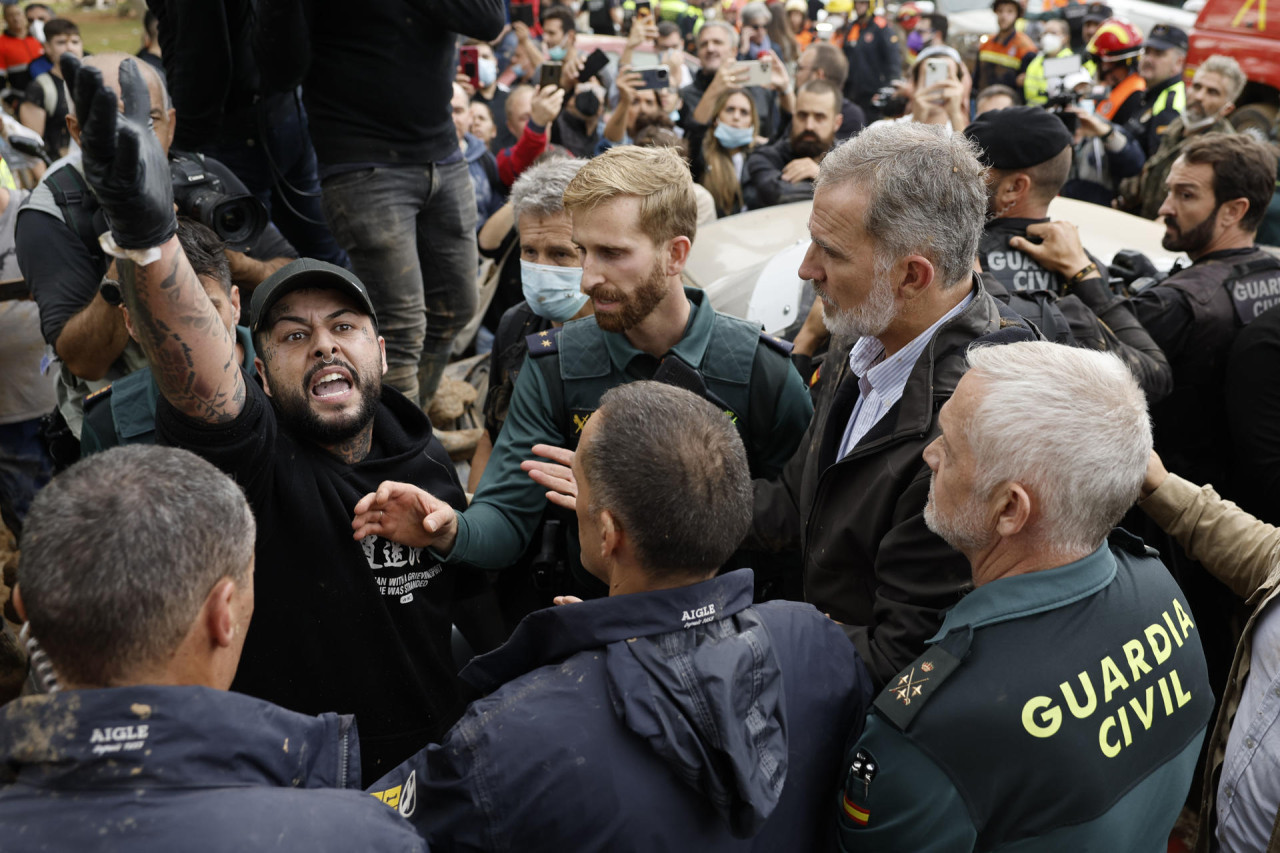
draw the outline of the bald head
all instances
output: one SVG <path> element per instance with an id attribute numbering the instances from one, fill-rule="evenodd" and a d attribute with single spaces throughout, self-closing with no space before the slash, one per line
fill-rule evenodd
<path id="1" fill-rule="evenodd" d="M 125 53 L 107 52 L 83 58 L 82 65 L 95 68 L 101 73 L 104 85 L 120 95 L 119 72 L 121 63 L 127 60 L 135 63 L 147 85 L 150 102 L 150 113 L 156 136 L 167 155 L 172 140 L 175 127 L 175 113 L 165 83 L 156 70 L 148 63 L 139 61 Z M 80 129 L 73 110 L 67 117 L 68 128 L 76 142 L 80 143 Z M 120 111 L 125 109 L 121 100 Z"/>

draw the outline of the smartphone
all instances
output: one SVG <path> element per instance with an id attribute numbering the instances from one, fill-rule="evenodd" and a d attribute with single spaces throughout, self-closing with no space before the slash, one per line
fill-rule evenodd
<path id="1" fill-rule="evenodd" d="M 479 55 L 477 46 L 464 46 L 459 49 L 459 71 L 468 78 L 472 86 L 477 90 L 481 88 L 479 79 L 478 66 Z"/>
<path id="2" fill-rule="evenodd" d="M 748 77 L 745 85 L 751 86 L 768 88 L 771 84 L 771 77 L 770 66 L 762 60 L 749 61 L 744 63 L 747 67 L 748 71 Z"/>
<path id="3" fill-rule="evenodd" d="M 650 0 L 636 0 L 635 5 L 635 15 L 637 19 L 652 19 L 652 6 Z"/>
<path id="4" fill-rule="evenodd" d="M 580 82 L 585 82 L 596 75 L 608 65 L 609 61 L 608 55 L 602 50 L 597 48 L 586 59 L 578 78 Z"/>
<path id="5" fill-rule="evenodd" d="M 641 75 L 643 83 L 638 87 L 641 90 L 666 90 L 669 86 L 669 69 L 665 66 L 655 66 L 655 67 L 640 69 L 638 73 Z"/>
<path id="6" fill-rule="evenodd" d="M 926 59 L 923 87 L 926 89 L 950 79 L 950 63 L 946 59 L 939 57 Z"/>
<path id="7" fill-rule="evenodd" d="M 535 26 L 536 16 L 534 3 L 529 0 L 511 0 L 510 9 L 510 17 L 512 23 L 521 22 L 531 29 Z"/>
<path id="8" fill-rule="evenodd" d="M 552 85 L 559 86 L 561 79 L 563 63 L 557 62 L 546 62 L 539 66 L 539 79 L 538 86 L 539 90 L 546 86 Z"/>

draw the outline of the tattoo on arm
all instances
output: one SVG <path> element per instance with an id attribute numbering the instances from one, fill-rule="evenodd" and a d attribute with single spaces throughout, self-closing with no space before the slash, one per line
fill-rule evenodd
<path id="1" fill-rule="evenodd" d="M 246 390 L 241 372 L 234 356 L 234 342 L 175 241 L 165 248 L 163 258 L 143 270 L 130 260 L 118 261 L 121 284 L 131 315 L 134 332 L 151 362 L 154 377 L 167 401 L 186 415 L 209 423 L 224 423 L 234 419 L 243 408 Z"/>

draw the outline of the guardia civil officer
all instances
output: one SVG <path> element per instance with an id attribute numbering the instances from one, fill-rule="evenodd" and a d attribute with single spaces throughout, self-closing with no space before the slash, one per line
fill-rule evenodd
<path id="1" fill-rule="evenodd" d="M 1124 364 L 1108 354 L 1039 341 L 969 349 L 969 369 L 940 413 L 941 434 L 923 453 L 932 473 L 925 523 L 969 560 L 974 589 L 949 611 L 923 654 L 903 669 L 877 697 L 863 733 L 848 753 L 839 814 L 841 845 L 845 851 L 1162 851 L 1188 791 L 1213 704 L 1198 629 L 1184 594 L 1142 541 L 1112 527 L 1140 494 L 1152 441 L 1144 396 Z"/>
<path id="2" fill-rule="evenodd" d="M 682 287 L 681 276 L 696 229 L 697 206 L 687 165 L 672 149 L 618 146 L 587 162 L 565 189 L 564 208 L 572 217 L 573 239 L 583 253 L 582 290 L 590 297 L 595 315 L 566 323 L 562 328 L 529 337 L 529 360 L 516 380 L 506 420 L 470 507 L 461 514 L 423 490 L 389 481 L 357 505 L 354 523 L 358 537 L 373 533 L 432 548 L 448 561 L 497 570 L 513 563 L 528 544 L 544 508 L 546 490 L 521 469 L 537 444 L 572 449 L 603 393 L 613 386 L 640 379 L 656 379 L 691 388 L 720 407 L 742 435 L 753 477 L 775 474 L 796 450 L 813 412 L 808 390 L 788 360 L 787 347 L 762 334 L 757 325 L 714 311 L 701 291 Z M 390 503 L 415 502 L 419 522 L 413 530 L 383 529 L 379 515 Z"/>
<path id="3" fill-rule="evenodd" d="M 1163 398 L 1171 391 L 1173 380 L 1167 357 L 1134 315 L 1134 309 L 1110 290 L 1105 279 L 1106 263 L 1086 251 L 1087 263 L 1070 275 L 1044 267 L 1026 252 L 1009 244 L 1014 237 L 1024 238 L 1048 221 L 1048 206 L 1066 182 L 1073 158 L 1072 135 L 1057 115 L 1035 105 L 991 111 L 979 115 L 963 131 L 981 150 L 987 173 L 988 216 L 979 245 L 979 259 L 988 289 L 1038 326 L 1050 340 L 1114 352 L 1130 367 L 1151 402 Z"/>

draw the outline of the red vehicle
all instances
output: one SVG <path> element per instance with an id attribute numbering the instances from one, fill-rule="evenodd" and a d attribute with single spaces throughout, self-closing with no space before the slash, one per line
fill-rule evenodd
<path id="1" fill-rule="evenodd" d="M 1249 80 L 1230 119 L 1237 130 L 1250 133 L 1263 140 L 1270 138 L 1280 107 L 1280 8 L 1275 8 L 1271 17 L 1267 15 L 1268 0 L 1206 0 L 1189 38 L 1190 43 L 1187 59 L 1187 80 L 1197 67 L 1210 55 L 1221 54 L 1236 58 Z"/>

